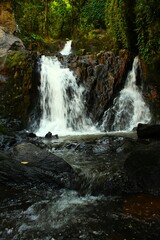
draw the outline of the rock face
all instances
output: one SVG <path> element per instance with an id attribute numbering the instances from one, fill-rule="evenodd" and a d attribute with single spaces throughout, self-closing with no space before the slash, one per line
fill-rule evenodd
<path id="1" fill-rule="evenodd" d="M 160 120 L 160 114 L 159 110 L 160 106 L 160 56 L 158 55 L 157 54 L 157 59 L 153 60 L 153 58 L 148 64 L 141 61 L 142 71 L 144 82 L 143 80 L 144 86 L 144 92 L 143 94 L 148 102 L 149 103 L 153 118 L 153 124 L 159 124 Z"/>
<path id="2" fill-rule="evenodd" d="M 17 37 L 9 33 L 6 33 L 0 25 L 0 57 L 5 56 L 9 50 L 23 50 L 24 48 L 24 46 L 21 40 Z M 3 64 L 3 63 L 4 62 L 0 63 Z"/>
<path id="3" fill-rule="evenodd" d="M 95 122 L 99 121 L 107 107 L 109 107 L 113 100 L 116 95 L 123 86 L 128 72 L 131 66 L 131 62 L 129 59 L 128 53 L 125 51 L 121 54 L 119 56 L 115 56 L 112 52 L 103 51 L 96 55 L 87 55 L 79 57 L 74 57 L 70 56 L 68 65 L 75 73 L 79 81 L 83 83 L 86 89 L 86 106 L 88 114 Z"/>
<path id="4" fill-rule="evenodd" d="M 8 123 L 9 121 L 12 129 L 14 119 L 18 120 L 21 128 L 25 127 L 27 123 L 29 118 L 29 114 L 32 109 L 32 103 L 35 104 L 36 97 L 38 93 L 38 88 L 37 90 L 38 82 L 36 80 L 36 70 L 35 72 L 36 67 L 37 55 L 33 53 L 26 51 L 18 51 L 12 50 L 3 58 L 3 65 L 0 70 L 0 100 L 1 104 L 0 113 L 0 117 L 7 120 Z"/>
<path id="5" fill-rule="evenodd" d="M 1 104 L 0 109 L 0 124 L 2 122 L 6 124 L 6 121 L 9 122 L 10 128 L 15 128 L 16 124 L 23 126 L 23 127 L 27 124 L 29 116 L 29 112 L 32 108 L 32 93 L 35 97 L 37 85 L 34 89 L 33 85 L 34 87 L 38 83 L 33 79 L 35 78 L 34 71 L 35 67 L 35 63 L 37 59 L 37 55 L 33 53 L 26 51 L 24 46 L 21 40 L 17 37 L 13 35 L 16 29 L 16 24 L 14 16 L 12 12 L 11 6 L 8 1 L 4 1 L 0 3 L 0 100 Z M 15 124 L 15 118 L 17 123 Z"/>
<path id="6" fill-rule="evenodd" d="M 16 31 L 16 24 L 13 12 L 11 6 L 9 2 L 3 1 L 4 2 L 0 3 L 0 56 L 4 56 L 9 51 L 7 50 L 13 49 L 20 50 L 24 49 L 24 46 L 21 40 L 17 37 L 12 34 Z"/>

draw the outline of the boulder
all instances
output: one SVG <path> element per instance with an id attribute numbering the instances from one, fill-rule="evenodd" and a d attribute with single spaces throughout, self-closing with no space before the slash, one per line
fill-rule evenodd
<path id="1" fill-rule="evenodd" d="M 52 138 L 52 134 L 53 133 L 49 132 L 45 135 L 45 138 L 50 139 Z"/>
<path id="2" fill-rule="evenodd" d="M 21 50 L 25 49 L 25 48 L 22 41 L 17 37 L 12 34 L 8 33 L 7 33 L 3 30 L 4 29 L 0 27 L 0 57 L 2 57 L 6 55 L 9 50 Z"/>
<path id="3" fill-rule="evenodd" d="M 138 138 L 144 139 L 148 139 L 153 138 L 151 139 L 156 139 L 160 138 L 160 125 L 156 124 L 158 125 L 154 125 L 144 124 L 139 123 L 137 128 L 137 132 Z"/>
<path id="4" fill-rule="evenodd" d="M 141 143 L 137 146 L 135 148 L 128 156 L 124 164 L 124 168 L 127 176 L 128 178 L 128 184 L 129 182 L 131 192 L 139 192 L 156 194 L 160 195 L 160 142 L 154 142 L 147 144 Z"/>
<path id="5" fill-rule="evenodd" d="M 6 1 L 2 1 L 0 4 L 0 57 L 5 56 L 10 49 L 19 50 L 25 49 L 24 48 L 24 46 L 21 40 L 17 37 L 13 35 L 16 30 L 16 24 L 15 19 L 10 2 Z"/>
<path id="6" fill-rule="evenodd" d="M 29 132 L 27 136 L 30 138 L 36 138 L 37 136 L 35 133 L 31 132 L 30 134 Z"/>
<path id="7" fill-rule="evenodd" d="M 76 175 L 70 165 L 63 160 L 63 159 L 58 157 L 44 149 L 42 149 L 30 143 L 23 143 L 17 145 L 14 149 L 13 154 L 7 155 L 6 153 L 0 152 L 0 184 L 8 185 L 13 184 L 19 184 L 17 185 L 26 184 L 40 184 L 42 183 L 51 185 L 54 188 L 74 188 L 76 180 Z"/>

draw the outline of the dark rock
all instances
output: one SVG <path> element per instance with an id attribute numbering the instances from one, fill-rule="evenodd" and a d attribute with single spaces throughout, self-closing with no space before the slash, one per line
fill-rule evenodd
<path id="1" fill-rule="evenodd" d="M 51 131 L 50 133 L 49 131 L 45 136 L 46 139 L 58 139 L 58 137 L 59 139 L 58 134 L 52 135 Z"/>
<path id="2" fill-rule="evenodd" d="M 70 165 L 63 160 L 63 159 L 56 156 L 50 153 L 44 149 L 39 148 L 33 144 L 29 143 L 24 143 L 16 146 L 12 155 L 7 155 L 0 151 L 0 183 L 6 185 L 11 184 L 15 184 L 15 183 L 19 185 L 24 184 L 31 184 L 46 183 L 51 185 L 55 188 L 74 188 L 76 180 L 76 175 Z"/>
<path id="3" fill-rule="evenodd" d="M 15 136 L 0 135 L 0 149 L 6 151 L 11 151 L 12 148 L 17 144 L 19 139 Z"/>
<path id="4" fill-rule="evenodd" d="M 155 139 L 160 138 L 160 125 L 155 125 L 143 124 L 139 123 L 137 128 L 137 132 L 138 138 L 144 139 L 148 138 L 152 138 Z"/>
<path id="5" fill-rule="evenodd" d="M 18 51 L 19 50 L 23 50 L 24 48 L 24 46 L 21 40 L 19 39 L 16 40 L 15 38 L 15 40 L 11 45 L 9 49 L 10 50 L 14 50 Z"/>
<path id="6" fill-rule="evenodd" d="M 39 75 L 35 73 L 37 66 L 36 61 L 37 63 L 37 54 L 32 53 L 28 51 L 16 51 L 11 50 L 7 54 L 4 59 L 2 59 L 3 63 L 0 69 L 0 74 L 5 77 L 6 81 L 1 85 L 0 83 L 0 100 L 1 104 L 0 111 L 0 116 L 5 119 L 7 119 L 7 122 L 10 123 L 10 129 L 15 131 L 26 128 L 28 126 L 28 122 L 33 120 L 36 112 L 38 112 L 39 100 L 38 83 L 39 85 Z M 37 111 L 34 109 L 37 108 Z M 16 122 L 13 120 L 16 119 Z"/>
<path id="7" fill-rule="evenodd" d="M 52 134 L 53 133 L 49 132 L 45 135 L 45 138 L 50 139 L 52 138 Z"/>
<path id="8" fill-rule="evenodd" d="M 32 138 L 36 138 L 37 137 L 35 133 L 28 133 L 28 137 Z"/>
<path id="9" fill-rule="evenodd" d="M 160 194 L 160 143 L 158 142 L 151 142 L 153 143 L 145 144 L 140 144 L 130 153 L 125 162 L 124 166 L 131 188 L 130 190 L 134 192 L 140 192 L 147 193 Z"/>
<path id="10" fill-rule="evenodd" d="M 52 137 L 55 139 L 58 139 L 58 137 L 59 139 L 58 134 L 56 134 Z"/>
<path id="11" fill-rule="evenodd" d="M 103 51 L 96 55 L 87 55 L 79 57 L 76 61 L 70 61 L 69 67 L 73 70 L 79 82 L 83 82 L 86 88 L 86 105 L 87 113 L 92 119 L 92 120 L 96 122 L 100 120 L 103 114 L 108 108 L 112 103 L 113 100 L 118 93 L 122 88 L 124 84 L 128 71 L 131 66 L 131 62 L 126 51 L 124 56 L 115 56 L 112 52 Z"/>

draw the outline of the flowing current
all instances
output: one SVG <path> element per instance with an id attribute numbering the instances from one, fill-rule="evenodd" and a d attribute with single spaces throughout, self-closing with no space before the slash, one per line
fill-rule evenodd
<path id="1" fill-rule="evenodd" d="M 133 64 L 132 69 L 128 74 L 124 88 L 121 91 L 118 97 L 114 99 L 113 106 L 105 112 L 103 118 L 103 122 L 101 128 L 104 131 L 130 131 L 135 127 L 136 127 L 138 123 L 146 123 L 150 122 L 151 118 L 151 114 L 150 111 L 143 98 L 142 93 L 141 87 L 137 86 L 136 82 L 136 78 L 137 72 L 140 67 L 140 65 L 138 57 L 135 57 Z"/>
<path id="2" fill-rule="evenodd" d="M 85 109 L 83 101 L 84 86 L 78 85 L 75 77 L 72 71 L 65 67 L 60 63 L 56 57 L 50 57 L 42 56 L 41 61 L 41 84 L 40 88 L 41 102 L 42 116 L 40 122 L 40 126 L 37 135 L 43 136 L 50 131 L 54 134 L 65 135 L 75 134 L 85 132 L 92 132 L 94 128 L 90 126 L 94 126 L 93 125 L 90 119 L 87 118 L 85 114 Z M 68 41 L 64 48 L 60 54 L 67 55 L 71 53 L 71 41 Z"/>

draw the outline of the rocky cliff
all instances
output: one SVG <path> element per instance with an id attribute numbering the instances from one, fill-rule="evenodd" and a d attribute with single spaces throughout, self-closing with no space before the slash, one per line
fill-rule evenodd
<path id="1" fill-rule="evenodd" d="M 68 65 L 74 72 L 76 76 L 78 81 L 84 84 L 86 91 L 86 98 L 85 100 L 86 104 L 87 112 L 90 117 L 95 123 L 100 120 L 105 110 L 111 105 L 114 98 L 117 94 L 122 88 L 123 86 L 128 72 L 131 67 L 133 58 L 131 58 L 126 50 L 122 50 L 119 55 L 116 55 L 112 52 L 106 51 L 102 51 L 98 54 L 86 55 L 78 57 L 70 56 L 68 61 Z"/>
<path id="2" fill-rule="evenodd" d="M 29 117 L 29 113 L 31 109 L 31 105 L 34 81 L 33 78 L 36 59 L 36 54 L 26 50 L 21 40 L 17 37 L 14 34 L 16 30 L 16 24 L 14 16 L 9 2 L 2 2 L 0 5 L 0 100 L 1 104 L 0 111 L 0 117 L 1 123 L 5 123 L 9 122 L 12 129 L 14 121 L 16 129 L 18 125 L 25 126 L 27 122 Z M 19 120 L 19 123 L 16 121 Z"/>

